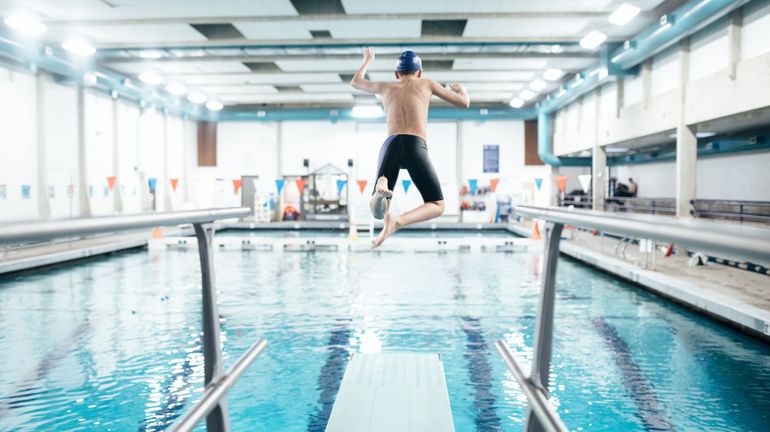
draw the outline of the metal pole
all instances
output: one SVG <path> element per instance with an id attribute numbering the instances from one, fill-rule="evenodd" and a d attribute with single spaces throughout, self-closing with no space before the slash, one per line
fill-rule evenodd
<path id="1" fill-rule="evenodd" d="M 544 264 L 543 275 L 541 279 L 541 286 L 540 301 L 535 330 L 534 349 L 534 356 L 530 376 L 533 385 L 539 389 L 547 396 L 548 392 L 548 379 L 550 371 L 552 347 L 556 273 L 559 254 L 559 246 L 563 225 L 559 223 L 547 222 L 544 231 Z M 545 430 L 539 419 L 534 414 L 531 408 L 528 408 L 526 430 L 530 432 L 539 432 Z"/>
<path id="2" fill-rule="evenodd" d="M 207 388 L 215 383 L 220 377 L 223 371 L 220 344 L 220 332 L 218 308 L 214 277 L 212 240 L 213 234 L 213 224 L 195 223 L 194 227 L 198 244 L 201 267 L 202 282 L 203 330 L 204 381 Z M 207 432 L 230 432 L 226 401 L 222 401 L 207 415 L 206 426 Z"/>

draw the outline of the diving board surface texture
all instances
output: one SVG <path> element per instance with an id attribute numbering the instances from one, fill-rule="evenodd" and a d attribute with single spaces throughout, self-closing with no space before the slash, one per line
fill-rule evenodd
<path id="1" fill-rule="evenodd" d="M 393 352 L 370 354 L 359 353 L 354 354 L 346 370 L 325 432 L 391 432 L 395 431 L 432 432 L 453 432 L 454 428 L 442 360 L 439 354 Z"/>

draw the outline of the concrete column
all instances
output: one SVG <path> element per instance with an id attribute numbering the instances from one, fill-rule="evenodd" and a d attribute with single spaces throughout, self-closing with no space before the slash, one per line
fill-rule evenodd
<path id="1" fill-rule="evenodd" d="M 281 178 L 283 174 L 282 172 L 283 144 L 283 121 L 277 122 L 276 140 L 277 144 L 276 153 L 276 178 Z"/>
<path id="2" fill-rule="evenodd" d="M 78 173 L 79 171 L 78 192 L 81 217 L 91 217 L 92 213 L 90 203 L 88 187 L 88 179 L 86 149 L 86 132 L 85 109 L 85 87 L 83 83 L 79 83 L 77 87 L 77 113 L 78 135 Z"/>
<path id="3" fill-rule="evenodd" d="M 687 87 L 689 74 L 689 39 L 685 39 L 682 43 L 680 49 L 680 79 L 679 122 L 677 128 L 676 157 L 676 216 L 681 217 L 690 217 L 690 201 L 696 198 L 697 166 L 697 139 L 695 127 L 688 126 L 686 120 Z"/>
<path id="4" fill-rule="evenodd" d="M 184 116 L 182 123 L 183 145 L 182 149 L 184 162 L 181 183 L 183 198 L 185 205 L 190 203 L 190 184 L 189 170 L 191 161 L 189 160 L 190 152 L 188 140 L 189 138 L 189 119 Z"/>
<path id="5" fill-rule="evenodd" d="M 737 64 L 739 63 L 740 59 L 742 40 L 741 38 L 743 22 L 743 12 L 742 8 L 738 8 L 731 13 L 728 28 L 728 52 L 729 57 L 728 62 L 729 78 L 735 80 L 737 76 Z"/>
<path id="6" fill-rule="evenodd" d="M 600 146 L 595 142 L 592 153 L 592 179 L 592 201 L 593 199 L 592 206 L 593 210 L 603 211 L 606 195 L 606 182 L 607 156 L 604 148 Z"/>
<path id="7" fill-rule="evenodd" d="M 641 72 L 643 91 L 643 104 L 644 110 L 648 108 L 649 101 L 651 97 L 651 75 L 652 63 L 651 59 L 647 59 L 642 63 L 641 68 Z"/>
<path id="8" fill-rule="evenodd" d="M 616 102 L 615 118 L 618 119 L 620 118 L 620 114 L 624 104 L 624 81 L 625 79 L 621 77 L 617 80 L 616 93 L 617 97 Z"/>
<path id="9" fill-rule="evenodd" d="M 171 188 L 169 180 L 169 169 L 168 164 L 170 159 L 169 150 L 169 120 L 167 111 L 163 108 L 162 112 L 163 124 L 163 165 L 162 178 L 159 177 L 156 191 L 163 190 L 163 211 L 171 211 L 172 207 Z"/>
<path id="10" fill-rule="evenodd" d="M 117 97 L 112 97 L 112 104 L 113 130 L 113 166 L 112 175 L 116 177 L 116 181 L 113 190 L 113 201 L 114 211 L 121 214 L 124 210 L 121 186 L 122 182 L 122 173 L 120 171 L 120 142 L 119 111 L 119 102 Z"/>
<path id="11" fill-rule="evenodd" d="M 462 185 L 463 181 L 463 147 L 464 121 L 456 121 L 456 178 L 457 183 L 456 185 L 458 189 Z M 463 223 L 463 212 L 457 209 L 458 215 L 458 221 Z"/>
<path id="12" fill-rule="evenodd" d="M 39 72 L 36 76 L 36 139 L 37 161 L 37 187 L 38 217 L 41 219 L 51 219 L 50 199 L 48 193 L 47 168 L 46 146 L 45 107 L 45 78 Z M 60 191 L 60 193 L 66 193 L 66 191 Z"/>

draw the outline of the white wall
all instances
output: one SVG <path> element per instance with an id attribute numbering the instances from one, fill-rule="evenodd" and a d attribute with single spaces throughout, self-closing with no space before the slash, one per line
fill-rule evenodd
<path id="1" fill-rule="evenodd" d="M 76 101 L 76 92 L 73 87 L 47 82 L 45 86 L 45 115 L 46 147 L 46 175 L 49 189 L 53 188 L 53 196 L 49 200 L 52 219 L 76 217 L 80 214 L 78 170 L 78 139 Z"/>

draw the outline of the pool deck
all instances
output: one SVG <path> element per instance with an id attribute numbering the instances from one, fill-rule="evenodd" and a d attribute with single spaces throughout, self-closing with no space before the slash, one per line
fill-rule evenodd
<path id="1" fill-rule="evenodd" d="M 690 267 L 687 263 L 689 256 L 676 254 L 668 257 L 656 250 L 655 269 L 644 269 L 629 260 L 643 260 L 636 246 L 628 246 L 627 261 L 614 252 L 619 240 L 602 236 L 594 236 L 587 232 L 572 232 L 565 230 L 560 246 L 561 253 L 609 273 L 635 283 L 653 292 L 739 328 L 766 341 L 770 341 L 770 276 L 713 263 L 703 266 Z M 529 236 L 532 231 L 531 222 L 520 224 L 511 224 L 508 229 L 522 236 Z"/>

